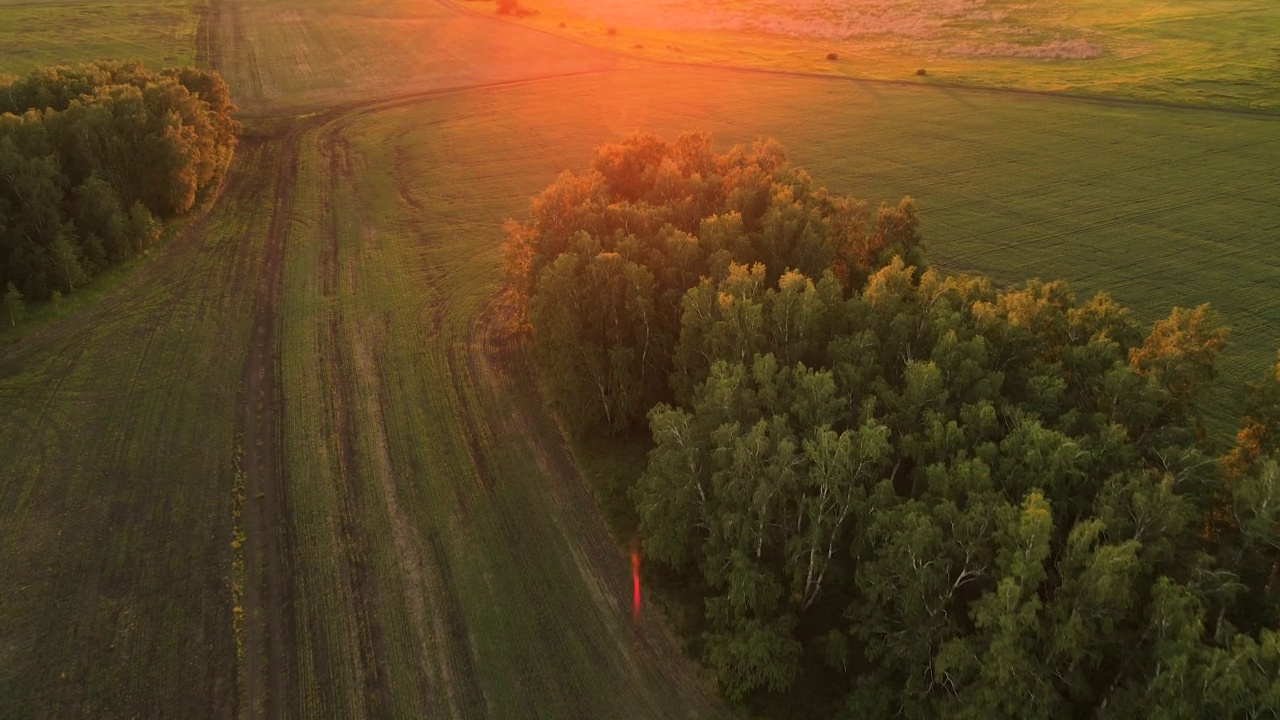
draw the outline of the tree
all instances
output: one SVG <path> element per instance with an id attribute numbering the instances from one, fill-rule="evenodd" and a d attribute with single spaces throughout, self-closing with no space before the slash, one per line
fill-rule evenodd
<path id="1" fill-rule="evenodd" d="M 58 234 L 51 247 L 51 254 L 59 273 L 69 292 L 74 292 L 75 284 L 84 280 L 85 274 L 80 262 L 79 254 L 70 237 L 69 233 L 64 232 Z"/>
<path id="2" fill-rule="evenodd" d="M 1172 403 L 1180 407 L 1189 407 L 1194 403 L 1197 393 L 1216 377 L 1215 361 L 1226 343 L 1227 330 L 1212 326 L 1209 305 L 1203 304 L 1192 310 L 1174 308 L 1167 319 L 1157 322 L 1141 347 L 1130 349 L 1129 361 L 1141 376 L 1152 378 L 1168 392 Z"/>
<path id="3" fill-rule="evenodd" d="M 11 326 L 16 326 L 17 322 L 25 317 L 25 306 L 23 302 L 23 296 L 11 280 L 6 286 L 6 292 L 4 296 L 4 300 L 5 308 L 11 322 Z"/>

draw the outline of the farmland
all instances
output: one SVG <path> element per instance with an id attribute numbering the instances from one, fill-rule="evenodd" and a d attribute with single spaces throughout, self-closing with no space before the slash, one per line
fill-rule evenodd
<path id="1" fill-rule="evenodd" d="M 1091 96 L 1139 98 L 1152 102 L 1276 110 L 1280 78 L 1280 49 L 1273 40 L 1280 22 L 1280 9 L 1266 0 L 1188 0 L 1157 4 L 1142 0 L 1064 0 L 1030 3 L 1001 0 L 873 0 L 855 3 L 815 0 L 778 3 L 765 0 L 723 0 L 713 3 L 672 0 L 642 5 L 621 0 L 533 0 L 524 4 L 539 12 L 518 22 L 617 52 L 669 62 L 754 67 L 927 84 L 1003 87 Z M 475 1 L 459 1 L 462 7 L 476 7 Z"/>
<path id="2" fill-rule="evenodd" d="M 1 0 L 0 6 L 0 73 L 25 74 L 36 67 L 104 59 L 140 58 L 152 67 L 193 64 L 207 49 L 205 38 L 197 36 L 202 6 L 187 0 L 138 0 L 119 2 L 104 0 L 30 2 L 26 0 Z"/>
<path id="3" fill-rule="evenodd" d="M 208 8 L 209 61 L 226 75 L 249 128 L 219 197 L 133 273 L 82 307 L 32 329 L 0 350 L 0 544 L 0 696 L 13 699 L 0 716 L 313 716 L 334 707 L 340 716 L 716 717 L 725 712 L 654 614 L 631 627 L 627 568 L 538 393 L 519 340 L 507 334 L 492 302 L 499 287 L 501 222 L 526 212 L 528 199 L 564 168 L 584 168 L 594 147 L 638 128 L 669 135 L 691 127 L 713 132 L 718 147 L 776 136 L 820 183 L 876 201 L 915 196 L 936 264 L 1016 282 L 1033 276 L 1069 279 L 1081 294 L 1105 290 L 1149 321 L 1173 306 L 1212 302 L 1234 333 L 1222 362 L 1225 419 L 1241 379 L 1258 377 L 1279 346 L 1280 121 L 1273 117 L 995 92 L 665 66 L 617 56 L 433 2 L 227 2 Z M 5 49 L 0 70 L 25 63 Z"/>

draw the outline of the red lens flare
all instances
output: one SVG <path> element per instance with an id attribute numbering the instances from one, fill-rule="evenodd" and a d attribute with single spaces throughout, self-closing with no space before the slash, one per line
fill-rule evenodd
<path id="1" fill-rule="evenodd" d="M 633 587 L 633 622 L 638 619 L 641 606 L 640 563 L 640 559 L 639 542 L 638 538 L 633 538 L 631 546 L 631 556 Z"/>

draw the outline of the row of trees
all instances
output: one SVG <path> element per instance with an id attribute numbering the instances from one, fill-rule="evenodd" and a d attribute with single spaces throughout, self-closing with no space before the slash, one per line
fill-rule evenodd
<path id="1" fill-rule="evenodd" d="M 914 210 L 908 202 L 871 216 L 864 205 L 830 196 L 786 164 L 776 143 L 711 156 L 702 136 L 686 135 L 670 145 L 644 135 L 599 151 L 589 176 L 564 175 L 534 202 L 532 220 L 509 228 L 513 298 L 526 304 L 537 360 L 562 407 L 621 427 L 647 408 L 653 444 L 647 468 L 631 490 L 652 578 L 661 578 L 690 644 L 730 697 L 765 711 L 863 718 L 1271 717 L 1280 705 L 1280 367 L 1255 388 L 1234 448 L 1219 457 L 1205 441 L 1201 408 L 1226 336 L 1206 307 L 1176 311 L 1146 331 L 1104 294 L 1080 303 L 1064 284 L 1033 282 L 1014 290 L 925 270 Z"/>
<path id="2" fill-rule="evenodd" d="M 70 292 L 102 269 L 140 253 L 159 233 L 159 220 L 187 212 L 202 189 L 213 183 L 230 161 L 238 132 L 227 87 L 216 72 L 188 68 L 150 72 L 139 63 L 100 62 L 83 66 L 38 69 L 24 79 L 0 79 L 0 281 L 18 295 L 42 300 L 55 292 Z"/>

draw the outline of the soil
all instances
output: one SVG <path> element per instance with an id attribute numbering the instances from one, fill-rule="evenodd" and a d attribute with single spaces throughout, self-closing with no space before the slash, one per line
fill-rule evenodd
<path id="1" fill-rule="evenodd" d="M 243 370 L 237 414 L 240 427 L 237 435 L 245 440 L 242 463 L 245 479 L 246 586 L 244 595 L 245 627 L 244 685 L 240 690 L 242 718 L 281 718 L 289 659 L 293 654 L 292 593 L 286 563 L 292 556 L 292 525 L 289 512 L 281 444 L 283 418 L 279 344 L 276 331 L 280 307 L 284 250 L 291 213 L 293 181 L 296 171 L 296 152 L 301 126 L 294 126 L 285 131 L 277 158 L 273 216 L 256 287 L 250 347 Z"/>

